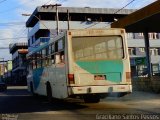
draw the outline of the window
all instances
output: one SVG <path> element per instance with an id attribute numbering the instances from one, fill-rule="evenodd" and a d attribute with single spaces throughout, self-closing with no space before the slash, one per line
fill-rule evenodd
<path id="1" fill-rule="evenodd" d="M 139 48 L 140 53 L 141 52 L 145 52 L 145 48 Z"/>
<path id="2" fill-rule="evenodd" d="M 127 38 L 133 38 L 133 33 L 127 33 Z"/>
<path id="3" fill-rule="evenodd" d="M 58 41 L 56 41 L 55 44 L 55 52 L 58 52 Z"/>
<path id="4" fill-rule="evenodd" d="M 76 37 L 72 39 L 73 51 L 73 53 L 75 60 L 94 60 L 111 59 L 122 59 L 124 57 L 123 48 L 122 38 L 119 36 L 109 36 L 107 37 Z"/>
<path id="5" fill-rule="evenodd" d="M 44 58 L 46 54 L 46 49 L 42 49 L 42 58 Z"/>
<path id="6" fill-rule="evenodd" d="M 60 52 L 55 54 L 55 63 L 57 64 L 64 63 L 64 59 L 65 61 L 64 56 L 64 51 Z"/>
<path id="7" fill-rule="evenodd" d="M 143 33 L 139 33 L 139 36 L 143 37 L 144 36 Z"/>
<path id="8" fill-rule="evenodd" d="M 49 47 L 45 48 L 45 56 L 48 56 L 49 54 L 49 48 L 47 48 Z"/>
<path id="9" fill-rule="evenodd" d="M 54 53 L 55 51 L 55 45 L 54 44 L 55 43 L 51 44 L 51 53 Z"/>
<path id="10" fill-rule="evenodd" d="M 38 68 L 48 66 L 54 64 L 64 63 L 65 58 L 64 55 L 64 38 L 62 38 L 58 40 L 54 43 L 53 43 L 47 47 L 42 49 L 42 50 L 33 55 L 32 54 L 33 61 L 32 59 L 32 64 L 35 70 L 35 68 Z M 35 60 L 35 56 L 36 54 L 36 58 Z"/>
<path id="11" fill-rule="evenodd" d="M 64 41 L 60 40 L 58 42 L 58 50 L 62 50 L 63 48 L 63 42 Z"/>
<path id="12" fill-rule="evenodd" d="M 158 55 L 158 48 L 151 48 L 150 51 L 150 55 L 154 55 L 154 56 Z"/>
<path id="13" fill-rule="evenodd" d="M 55 55 L 51 55 L 51 63 L 54 64 L 55 64 Z"/>
<path id="14" fill-rule="evenodd" d="M 48 54 L 51 55 L 52 51 L 52 46 L 50 44 L 49 47 Z"/>
<path id="15" fill-rule="evenodd" d="M 149 39 L 158 39 L 158 34 L 156 33 L 149 33 Z"/>
<path id="16" fill-rule="evenodd" d="M 159 73 L 159 64 L 152 64 L 152 66 L 153 76 L 155 73 Z"/>
<path id="17" fill-rule="evenodd" d="M 135 48 L 128 48 L 128 51 L 129 55 L 136 55 L 135 52 Z"/>

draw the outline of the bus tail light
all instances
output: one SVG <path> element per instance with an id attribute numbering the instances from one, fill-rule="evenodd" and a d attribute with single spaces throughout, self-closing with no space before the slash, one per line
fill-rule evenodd
<path id="1" fill-rule="evenodd" d="M 126 72 L 126 82 L 131 82 L 131 73 L 130 72 Z"/>
<path id="2" fill-rule="evenodd" d="M 75 74 L 68 74 L 69 85 L 70 84 L 75 84 L 74 75 Z"/>

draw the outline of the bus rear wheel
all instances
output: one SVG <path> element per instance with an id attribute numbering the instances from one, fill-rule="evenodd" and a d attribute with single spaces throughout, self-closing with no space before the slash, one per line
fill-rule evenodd
<path id="1" fill-rule="evenodd" d="M 96 103 L 100 102 L 100 97 L 97 95 L 87 95 L 83 97 L 85 103 Z"/>
<path id="2" fill-rule="evenodd" d="M 30 82 L 30 89 L 32 96 L 37 97 L 39 95 L 34 92 L 33 83 L 34 82 Z"/>
<path id="3" fill-rule="evenodd" d="M 32 95 L 34 95 L 34 91 L 33 84 L 34 83 L 30 82 L 30 90 Z"/>
<path id="4" fill-rule="evenodd" d="M 47 98 L 50 103 L 52 100 L 52 92 L 51 88 L 50 83 L 47 83 L 46 89 L 47 93 Z"/>

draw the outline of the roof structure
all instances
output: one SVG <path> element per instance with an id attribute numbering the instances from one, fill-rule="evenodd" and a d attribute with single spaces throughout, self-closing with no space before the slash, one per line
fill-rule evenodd
<path id="1" fill-rule="evenodd" d="M 59 20 L 62 21 L 67 21 L 68 19 L 68 15 L 67 10 L 69 13 L 70 22 L 71 21 L 86 21 L 88 17 L 89 18 L 93 21 L 109 22 L 113 22 L 115 17 L 117 19 L 118 19 L 123 17 L 127 15 L 132 13 L 133 12 L 137 10 L 133 9 L 123 9 L 123 10 L 107 8 L 93 8 L 87 7 L 83 8 L 77 7 L 58 7 Z M 56 7 L 53 5 L 45 5 L 47 6 L 43 6 L 37 7 L 30 17 L 26 23 L 27 28 L 28 27 L 32 27 L 39 21 L 35 16 L 42 20 L 56 20 Z"/>
<path id="2" fill-rule="evenodd" d="M 149 32 L 160 32 L 160 28 L 159 24 L 160 18 L 160 0 L 157 0 L 157 1 L 139 10 L 138 10 L 123 18 L 118 20 L 118 21 L 111 24 L 111 27 L 114 28 L 125 28 L 127 32 L 143 32 L 147 30 Z"/>

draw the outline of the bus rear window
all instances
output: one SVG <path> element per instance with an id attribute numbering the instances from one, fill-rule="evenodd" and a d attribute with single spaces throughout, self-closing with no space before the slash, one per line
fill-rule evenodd
<path id="1" fill-rule="evenodd" d="M 72 48 L 75 61 L 76 60 L 97 60 L 114 59 L 123 59 L 124 55 L 123 44 L 122 37 L 120 36 L 104 36 L 102 37 L 73 37 L 72 40 Z"/>

